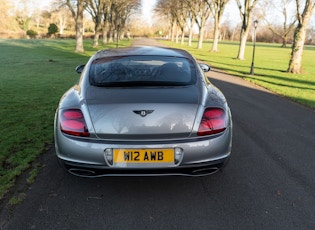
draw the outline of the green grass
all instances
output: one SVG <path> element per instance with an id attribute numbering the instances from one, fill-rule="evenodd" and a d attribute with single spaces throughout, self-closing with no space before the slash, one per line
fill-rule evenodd
<path id="1" fill-rule="evenodd" d="M 180 48 L 188 50 L 191 53 L 200 61 L 208 63 L 213 67 L 224 71 L 230 74 L 238 76 L 253 82 L 278 94 L 289 98 L 292 100 L 312 108 L 315 108 L 315 67 L 314 62 L 315 50 L 315 46 L 306 46 L 303 55 L 303 74 L 294 75 L 286 72 L 289 62 L 291 48 L 281 48 L 279 44 L 272 44 L 260 43 L 256 44 L 255 67 L 255 75 L 249 75 L 250 68 L 252 60 L 252 55 L 253 47 L 251 42 L 247 44 L 245 56 L 246 60 L 237 60 L 236 58 L 238 51 L 238 42 L 221 42 L 219 45 L 219 52 L 215 53 L 210 52 L 212 44 L 210 41 L 205 41 L 201 50 L 196 49 L 197 43 L 193 43 L 192 47 L 164 41 L 164 43 L 172 47 Z"/>
<path id="2" fill-rule="evenodd" d="M 32 162 L 52 144 L 53 140 L 53 126 L 54 114 L 60 98 L 64 92 L 78 80 L 79 76 L 74 70 L 77 65 L 86 63 L 89 58 L 97 50 L 92 48 L 92 41 L 86 41 L 85 47 L 86 51 L 84 54 L 75 53 L 75 40 L 0 40 L 0 109 L 0 199 L 14 184 L 16 177 L 29 168 Z M 119 46 L 129 46 L 131 41 L 122 41 Z M 117 44 L 111 44 L 102 48 L 115 47 Z"/>

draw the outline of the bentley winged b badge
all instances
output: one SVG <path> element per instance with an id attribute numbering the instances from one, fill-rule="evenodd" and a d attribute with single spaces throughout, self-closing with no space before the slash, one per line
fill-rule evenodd
<path id="1" fill-rule="evenodd" d="M 146 115 L 150 114 L 155 110 L 133 110 L 133 112 L 141 116 L 141 117 L 145 117 Z"/>

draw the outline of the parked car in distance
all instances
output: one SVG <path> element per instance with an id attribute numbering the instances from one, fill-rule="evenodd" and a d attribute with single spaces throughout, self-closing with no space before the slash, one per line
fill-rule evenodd
<path id="1" fill-rule="evenodd" d="M 220 90 L 210 83 L 203 73 L 210 71 L 210 66 L 203 64 L 198 64 L 194 57 L 186 51 L 178 49 L 155 47 L 131 47 L 98 51 L 85 65 L 80 66 L 76 69 L 81 75 L 79 82 L 69 89 L 62 97 L 55 114 L 54 133 L 56 155 L 63 166 L 72 174 L 85 177 L 115 176 L 180 175 L 198 176 L 211 174 L 217 171 L 227 163 L 231 154 L 232 142 L 232 123 L 231 112 L 225 97 Z"/>

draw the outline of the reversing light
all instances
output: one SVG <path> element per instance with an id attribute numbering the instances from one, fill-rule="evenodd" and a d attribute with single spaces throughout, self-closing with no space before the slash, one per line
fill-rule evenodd
<path id="1" fill-rule="evenodd" d="M 76 136 L 87 137 L 90 135 L 87 128 L 84 117 L 80 109 L 65 109 L 67 110 L 62 110 L 60 114 L 60 127 L 62 132 L 71 135 Z"/>
<path id="2" fill-rule="evenodd" d="M 174 161 L 176 165 L 177 163 L 178 165 L 179 161 L 180 163 L 183 157 L 183 149 L 178 147 L 177 146 L 174 150 Z"/>
<path id="3" fill-rule="evenodd" d="M 105 149 L 104 152 L 105 161 L 110 165 L 112 166 L 113 164 L 113 149 Z"/>
<path id="4" fill-rule="evenodd" d="M 223 109 L 219 108 L 207 108 L 204 112 L 199 128 L 197 135 L 200 136 L 210 135 L 222 132 L 226 129 L 227 125 L 227 117 L 226 113 Z"/>

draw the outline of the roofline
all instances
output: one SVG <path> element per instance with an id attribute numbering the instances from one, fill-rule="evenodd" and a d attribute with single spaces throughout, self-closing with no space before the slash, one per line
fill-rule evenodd
<path id="1" fill-rule="evenodd" d="M 97 52 L 94 56 L 95 59 L 106 57 L 123 56 L 129 56 L 127 55 L 134 56 L 165 56 L 182 57 L 191 59 L 195 59 L 194 58 L 188 51 L 181 49 L 173 48 L 169 47 L 149 46 L 130 46 L 132 47 L 114 48 L 101 50 Z"/>

